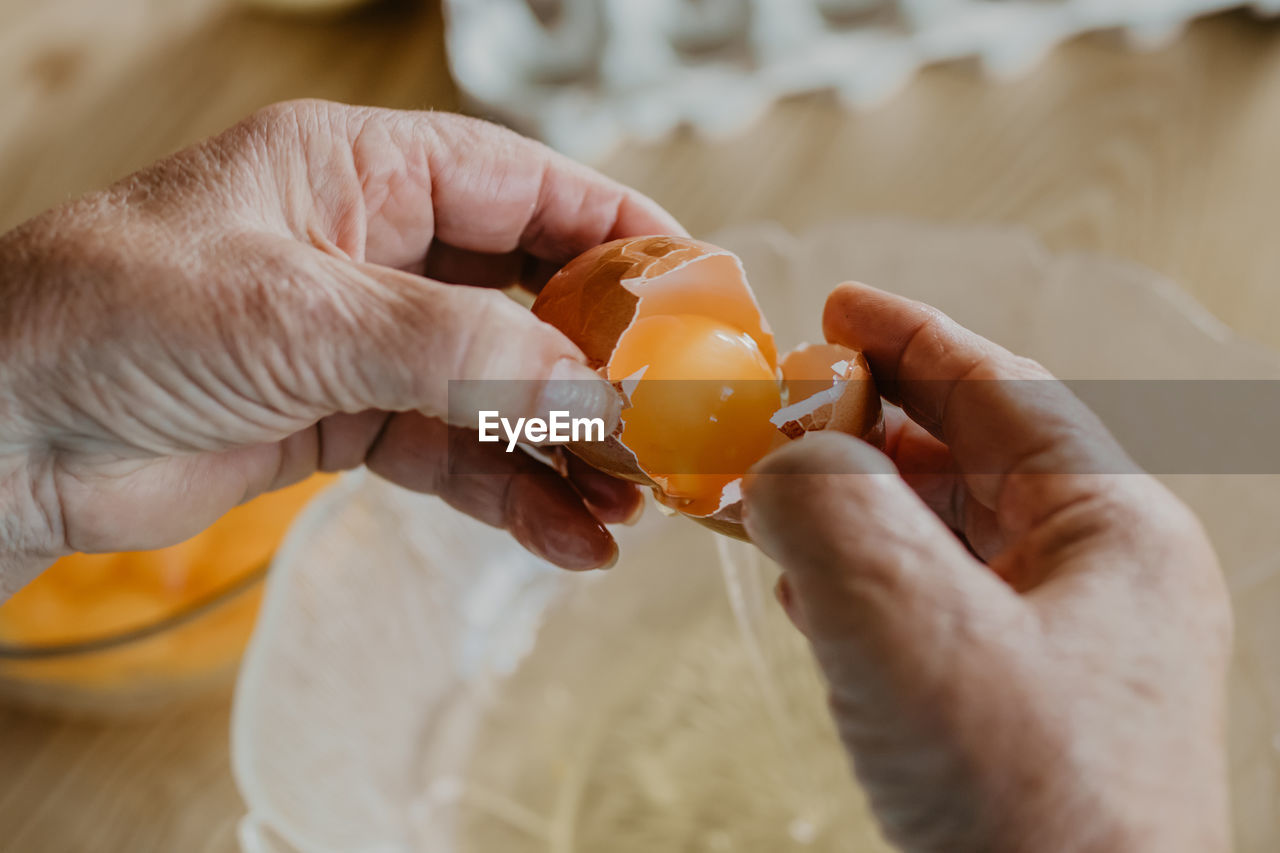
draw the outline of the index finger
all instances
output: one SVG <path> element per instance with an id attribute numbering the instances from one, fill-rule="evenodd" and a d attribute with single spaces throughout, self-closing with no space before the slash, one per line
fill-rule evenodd
<path id="1" fill-rule="evenodd" d="M 603 242 L 617 238 L 655 234 L 686 234 L 678 222 L 651 199 L 530 139 L 488 122 L 455 115 L 432 116 L 435 143 L 429 154 L 437 238 L 462 249 L 495 253 L 520 249 L 545 260 L 562 263 Z"/>
<path id="2" fill-rule="evenodd" d="M 273 144 L 286 146 L 286 172 L 303 169 L 299 177 L 334 243 L 358 259 L 402 269 L 419 267 L 435 242 L 481 258 L 522 252 L 557 267 L 595 245 L 618 237 L 686 233 L 677 221 L 651 199 L 526 137 L 486 121 L 448 113 L 398 111 L 310 101 L 276 105 L 258 119 L 289 132 L 272 132 Z"/>
<path id="3" fill-rule="evenodd" d="M 968 330 L 930 306 L 862 284 L 845 283 L 828 296 L 823 321 L 826 339 L 863 351 L 885 397 L 902 406 L 909 416 L 948 446 L 971 491 L 980 502 L 1000 513 L 1001 493 L 1013 475 L 1056 474 L 1019 488 L 1019 527 L 1032 525 L 1060 506 L 1097 486 L 1081 476 L 1137 470 L 1095 415 L 1046 369 Z"/>

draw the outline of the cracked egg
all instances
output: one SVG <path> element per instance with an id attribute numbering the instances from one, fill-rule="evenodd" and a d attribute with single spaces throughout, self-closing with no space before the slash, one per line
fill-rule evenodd
<path id="1" fill-rule="evenodd" d="M 744 473 L 769 451 L 812 430 L 835 429 L 880 444 L 883 434 L 880 401 L 865 358 L 859 352 L 834 344 L 803 344 L 779 359 L 773 335 L 749 285 L 740 260 L 730 252 L 687 237 L 651 236 L 618 240 L 595 247 L 567 264 L 549 281 L 532 306 L 535 315 L 559 329 L 582 349 L 593 367 L 618 388 L 624 399 L 620 427 L 603 442 L 570 443 L 569 449 L 590 464 L 613 475 L 652 487 L 658 503 L 724 533 L 742 538 L 740 484 Z"/>

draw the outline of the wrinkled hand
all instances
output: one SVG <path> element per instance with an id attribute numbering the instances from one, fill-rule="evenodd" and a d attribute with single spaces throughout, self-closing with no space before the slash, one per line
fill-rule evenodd
<path id="1" fill-rule="evenodd" d="M 928 307 L 863 286 L 843 285 L 829 298 L 824 323 L 828 339 L 864 350 L 887 398 L 903 406 L 890 425 L 886 453 L 845 436 L 818 434 L 764 459 L 745 486 L 746 526 L 752 538 L 784 567 L 778 597 L 809 640 L 828 681 L 837 725 L 887 837 L 907 851 L 1188 851 L 1225 851 L 1229 846 L 1222 726 L 1231 619 L 1216 559 L 1195 517 L 1156 481 L 1136 471 L 1093 415 L 1055 381 L 1041 368 L 967 331 Z"/>
<path id="2" fill-rule="evenodd" d="M 445 460 L 447 382 L 452 379 L 532 380 L 503 384 L 502 414 L 517 417 L 558 408 L 616 423 L 616 394 L 584 366 L 578 348 L 497 290 L 513 283 L 535 288 L 566 260 L 603 240 L 649 233 L 683 233 L 653 202 L 540 146 L 487 123 L 446 114 L 406 113 L 302 101 L 267 108 L 231 130 L 126 179 L 117 185 L 46 213 L 0 239 L 0 601 L 61 553 L 159 547 L 183 540 L 246 499 L 321 471 L 365 465 L 400 484 L 440 495 L 455 507 L 512 532 L 527 548 L 569 568 L 595 568 L 612 560 L 617 549 L 602 522 L 622 520 L 639 510 L 638 490 L 572 463 L 566 477 L 522 454 L 494 450 L 493 458 Z M 469 465 L 488 473 L 466 477 Z"/>

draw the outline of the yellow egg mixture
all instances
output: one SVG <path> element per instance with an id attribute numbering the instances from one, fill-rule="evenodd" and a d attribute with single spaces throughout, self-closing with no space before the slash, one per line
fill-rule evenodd
<path id="1" fill-rule="evenodd" d="M 268 563 L 293 519 L 305 504 L 334 479 L 334 475 L 317 475 L 301 483 L 260 497 L 230 511 L 209 529 L 180 544 L 153 551 L 101 554 L 76 554 L 61 559 L 0 607 L 0 643 L 12 647 L 48 646 L 99 641 L 150 626 L 230 588 Z M 251 631 L 262 591 L 255 587 L 183 625 L 105 652 L 4 662 L 2 671 L 6 676 L 105 686 L 138 677 L 188 676 L 228 666 L 237 659 Z"/>

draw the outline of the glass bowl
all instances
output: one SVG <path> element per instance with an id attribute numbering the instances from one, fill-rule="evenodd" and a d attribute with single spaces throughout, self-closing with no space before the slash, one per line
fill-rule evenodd
<path id="1" fill-rule="evenodd" d="M 529 557 L 507 537 L 428 499 L 362 474 L 348 477 L 309 507 L 281 548 L 238 685 L 232 721 L 232 764 L 247 810 L 239 837 L 245 853 L 422 853 L 580 853 L 682 850 L 787 853 L 865 853 L 882 849 L 826 717 L 823 692 L 806 649 L 768 596 L 776 570 L 748 547 L 650 509 L 638 526 L 618 530 L 622 559 L 609 573 L 569 574 Z M 783 348 L 817 336 L 822 301 L 833 284 L 853 275 L 943 308 L 963 323 L 1073 379 L 1280 378 L 1280 357 L 1240 341 L 1173 286 L 1139 267 L 1084 255 L 1051 253 L 1022 230 L 877 220 L 831 223 L 797 236 L 769 224 L 740 227 L 711 239 L 739 253 Z M 1165 479 L 1200 515 L 1218 547 L 1237 607 L 1238 647 L 1231 683 L 1230 755 L 1237 850 L 1275 851 L 1280 808 L 1280 654 L 1273 615 L 1280 609 L 1280 476 L 1171 476 Z"/>
<path id="2" fill-rule="evenodd" d="M 230 683 L 255 623 L 268 564 L 294 515 L 332 478 L 320 476 L 237 507 L 209 529 L 179 545 L 155 551 L 97 555 L 73 555 L 57 562 L 0 607 L 0 702 L 36 710 L 106 716 L 147 712 Z"/>

